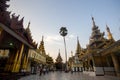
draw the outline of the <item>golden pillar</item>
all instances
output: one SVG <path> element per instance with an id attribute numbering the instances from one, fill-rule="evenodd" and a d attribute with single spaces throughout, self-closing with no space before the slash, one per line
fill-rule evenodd
<path id="1" fill-rule="evenodd" d="M 26 62 L 25 66 L 26 68 L 26 72 L 28 69 L 28 56 L 26 56 Z"/>
<path id="2" fill-rule="evenodd" d="M 114 66 L 116 74 L 116 75 L 120 77 L 120 65 L 117 57 L 113 52 L 111 55 Z"/>
<path id="3" fill-rule="evenodd" d="M 22 68 L 25 69 L 26 69 L 26 63 L 27 59 L 25 54 L 23 61 Z"/>
<path id="4" fill-rule="evenodd" d="M 15 57 L 13 61 L 13 65 L 11 67 L 11 71 L 14 72 L 15 72 L 15 68 L 18 60 L 19 55 L 18 57 L 19 51 L 18 49 L 15 56 Z"/>
<path id="5" fill-rule="evenodd" d="M 27 70 L 28 60 L 28 56 L 26 55 L 25 54 L 23 63 L 22 68 L 26 70 Z"/>
<path id="6" fill-rule="evenodd" d="M 20 67 L 21 63 L 21 60 L 24 48 L 24 44 L 22 44 L 20 51 L 18 51 L 17 52 L 16 56 L 13 66 L 12 72 L 19 72 Z M 17 53 L 19 52 L 21 53 Z M 19 56 L 17 55 L 19 54 Z"/>
<path id="7" fill-rule="evenodd" d="M 5 67 L 5 71 L 7 71 L 7 72 L 12 70 L 12 66 L 14 62 L 15 59 L 14 56 L 16 54 L 10 53 L 10 56 Z"/>

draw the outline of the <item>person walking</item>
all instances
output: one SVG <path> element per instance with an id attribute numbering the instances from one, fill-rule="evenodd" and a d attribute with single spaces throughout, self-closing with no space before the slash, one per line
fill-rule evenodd
<path id="1" fill-rule="evenodd" d="M 44 66 L 43 71 L 44 75 L 46 72 L 46 68 Z"/>
<path id="2" fill-rule="evenodd" d="M 40 68 L 40 77 L 42 74 L 42 68 Z"/>

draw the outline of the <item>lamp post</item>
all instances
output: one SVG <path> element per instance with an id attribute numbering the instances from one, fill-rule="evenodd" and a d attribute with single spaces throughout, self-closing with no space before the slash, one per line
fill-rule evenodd
<path id="1" fill-rule="evenodd" d="M 61 27 L 60 30 L 60 32 L 59 32 L 62 37 L 63 35 L 65 49 L 65 53 L 66 61 L 65 70 L 67 73 L 67 54 L 66 45 L 65 36 L 66 36 L 68 32 L 66 28 L 67 27 Z"/>

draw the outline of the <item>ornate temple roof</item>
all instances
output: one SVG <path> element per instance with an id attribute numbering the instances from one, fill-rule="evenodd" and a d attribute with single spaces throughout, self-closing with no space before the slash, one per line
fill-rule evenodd
<path id="1" fill-rule="evenodd" d="M 93 27 L 92 28 L 92 32 L 89 43 L 89 46 L 93 46 L 94 45 L 95 46 L 100 42 L 104 41 L 105 37 L 104 39 L 104 33 L 105 32 L 101 33 L 98 26 L 96 26 L 95 22 L 93 17 L 92 16 Z"/>
<path id="2" fill-rule="evenodd" d="M 62 58 L 60 54 L 60 49 L 58 55 L 56 59 L 56 63 L 61 63 L 62 62 Z"/>
<path id="3" fill-rule="evenodd" d="M 44 46 L 44 39 L 43 41 L 44 36 L 42 36 L 42 41 L 40 42 L 39 49 L 40 53 L 42 53 L 42 55 L 46 56 L 46 52 Z"/>
<path id="4" fill-rule="evenodd" d="M 37 48 L 37 44 L 34 42 L 33 41 L 32 36 L 31 38 L 30 28 L 28 32 L 28 28 L 27 31 L 23 26 L 24 17 L 21 19 L 19 19 L 19 16 L 21 15 L 16 16 L 14 12 L 11 16 L 10 18 L 10 13 L 12 13 L 5 10 L 10 6 L 5 3 L 10 0 L 0 0 L 0 23 L 6 26 L 3 27 L 7 30 L 10 29 L 10 30 L 6 32 L 10 33 L 12 33 L 10 32 L 15 33 L 11 35 L 17 34 L 15 35 L 21 37 L 17 39 L 19 40 L 26 43 L 27 41 L 27 45 L 28 44 L 34 47 L 35 48 Z M 6 27 L 8 28 L 5 28 Z M 23 41 L 24 40 L 26 41 Z"/>

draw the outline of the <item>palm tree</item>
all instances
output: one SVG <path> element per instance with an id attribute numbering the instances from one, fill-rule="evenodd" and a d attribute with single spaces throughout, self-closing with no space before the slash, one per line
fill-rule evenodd
<path id="1" fill-rule="evenodd" d="M 61 36 L 63 36 L 64 41 L 65 51 L 66 63 L 65 69 L 67 72 L 67 52 L 66 47 L 65 36 L 66 36 L 68 32 L 66 28 L 67 27 L 61 27 L 60 30 L 60 32 L 59 32 Z"/>

